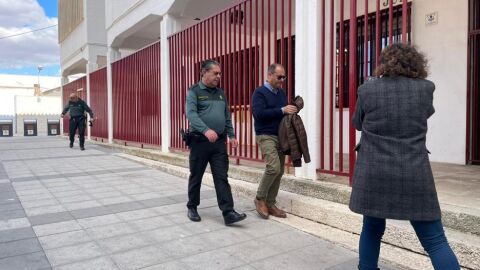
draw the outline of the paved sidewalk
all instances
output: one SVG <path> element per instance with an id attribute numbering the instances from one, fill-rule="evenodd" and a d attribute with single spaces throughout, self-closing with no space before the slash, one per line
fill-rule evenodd
<path id="1" fill-rule="evenodd" d="M 217 206 L 214 189 L 202 186 L 202 202 L 199 211 L 203 219 L 201 223 L 192 223 L 187 219 L 185 206 L 187 181 L 158 171 L 120 157 L 113 150 L 87 144 L 87 150 L 82 152 L 79 148 L 69 149 L 67 141 L 59 138 L 36 137 L 32 138 L 0 138 L 0 270 L 43 269 L 96 269 L 143 269 L 147 270 L 168 269 L 299 269 L 303 270 L 312 269 L 356 269 L 357 254 L 328 242 L 272 220 L 262 220 L 253 212 L 251 200 L 236 198 L 236 210 L 247 212 L 249 218 L 238 226 L 226 227 Z"/>

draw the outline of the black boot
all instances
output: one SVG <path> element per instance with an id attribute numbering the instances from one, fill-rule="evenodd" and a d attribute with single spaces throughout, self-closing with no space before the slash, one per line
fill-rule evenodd
<path id="1" fill-rule="evenodd" d="M 232 224 L 243 220 L 246 219 L 247 215 L 244 213 L 241 214 L 236 212 L 236 211 L 233 210 L 228 212 L 223 215 L 225 223 L 227 226 Z"/>
<path id="2" fill-rule="evenodd" d="M 192 208 L 188 208 L 188 212 L 187 215 L 190 220 L 194 222 L 199 222 L 201 221 L 201 217 L 199 215 L 197 211 L 197 209 Z"/>
<path id="3" fill-rule="evenodd" d="M 81 151 L 84 151 L 85 149 L 85 147 L 84 146 L 80 146 Z"/>
<path id="4" fill-rule="evenodd" d="M 73 144 L 74 143 L 70 142 L 69 147 L 72 148 L 73 148 Z"/>

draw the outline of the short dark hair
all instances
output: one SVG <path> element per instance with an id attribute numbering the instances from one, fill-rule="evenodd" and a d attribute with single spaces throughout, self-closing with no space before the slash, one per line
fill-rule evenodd
<path id="1" fill-rule="evenodd" d="M 274 74 L 276 70 L 277 67 L 284 67 L 280 64 L 278 63 L 274 63 L 270 65 L 269 65 L 267 69 L 268 74 Z"/>
<path id="2" fill-rule="evenodd" d="M 202 75 L 206 72 L 207 72 L 214 66 L 220 66 L 220 63 L 214 60 L 210 59 L 203 61 L 201 65 L 201 75 Z"/>
<path id="3" fill-rule="evenodd" d="M 403 76 L 413 78 L 420 78 L 425 79 L 428 75 L 428 68 L 427 70 L 428 63 L 425 56 L 421 53 L 413 46 L 401 43 L 396 43 L 386 47 L 381 53 L 380 58 L 380 63 L 375 72 L 375 76 Z"/>

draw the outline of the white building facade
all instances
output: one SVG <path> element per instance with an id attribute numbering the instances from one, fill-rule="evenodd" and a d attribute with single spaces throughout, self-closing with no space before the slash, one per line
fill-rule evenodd
<path id="1" fill-rule="evenodd" d="M 27 119 L 42 121 L 42 128 L 39 135 L 46 135 L 47 119 L 58 119 L 61 112 L 61 100 L 60 96 L 54 96 L 46 97 L 42 96 L 44 92 L 49 94 L 49 90 L 61 86 L 60 77 L 40 76 L 12 75 L 0 74 L 0 120 L 7 121 L 12 123 L 12 133 L 15 135 L 23 136 L 23 118 L 28 115 Z"/>

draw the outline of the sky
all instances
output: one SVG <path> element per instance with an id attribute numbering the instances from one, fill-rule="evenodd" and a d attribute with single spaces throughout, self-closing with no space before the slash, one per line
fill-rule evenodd
<path id="1" fill-rule="evenodd" d="M 40 31 L 8 38 L 2 38 L 7 36 L 14 35 L 58 24 L 57 0 L 0 0 L 0 74 L 37 75 L 38 71 L 37 66 L 40 65 L 44 67 L 40 74 L 43 76 L 60 76 L 59 51 L 57 27 L 53 27 Z"/>

